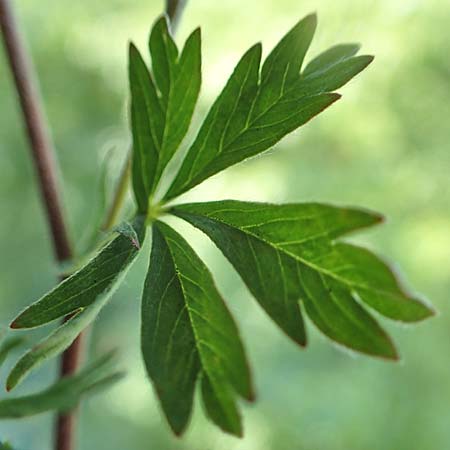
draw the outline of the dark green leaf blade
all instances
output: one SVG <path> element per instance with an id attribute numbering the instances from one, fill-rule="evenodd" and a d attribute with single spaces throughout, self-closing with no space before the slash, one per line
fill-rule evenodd
<path id="1" fill-rule="evenodd" d="M 299 73 L 307 50 L 311 42 L 316 26 L 316 15 L 310 15 L 303 19 L 283 38 L 266 59 L 258 76 L 261 51 L 259 44 L 251 48 L 239 62 L 222 92 L 210 110 L 175 179 L 165 196 L 165 200 L 170 200 L 197 185 L 209 177 L 232 165 L 258 154 L 270 148 L 286 135 L 304 124 L 340 98 L 338 94 L 331 92 L 346 83 L 369 64 L 373 58 L 369 56 L 351 57 L 358 49 L 353 45 L 339 46 L 316 58 L 306 70 L 306 77 Z"/>
<path id="2" fill-rule="evenodd" d="M 155 23 L 150 33 L 149 46 L 152 62 L 152 72 L 160 93 L 161 103 L 166 111 L 171 87 L 175 73 L 175 68 L 178 57 L 178 49 L 168 29 L 168 25 L 165 16 L 161 16 Z"/>
<path id="3" fill-rule="evenodd" d="M 22 356 L 12 369 L 8 376 L 6 383 L 6 389 L 9 391 L 13 389 L 35 368 L 36 368 L 46 361 L 58 355 L 70 346 L 77 337 L 97 316 L 102 308 L 108 300 L 109 296 L 102 296 L 97 299 L 97 301 L 88 307 L 73 314 L 73 316 Z"/>
<path id="4" fill-rule="evenodd" d="M 153 196 L 165 168 L 185 136 L 189 127 L 198 97 L 201 83 L 201 32 L 197 28 L 188 38 L 180 56 L 169 30 L 166 17 L 162 16 L 155 24 L 152 29 L 149 42 L 149 47 L 152 60 L 152 74 L 148 69 L 140 54 L 132 44 L 130 48 L 131 117 L 133 137 L 133 185 L 139 213 L 147 212 L 149 199 Z"/>
<path id="5" fill-rule="evenodd" d="M 199 95 L 201 83 L 201 33 L 199 27 L 189 36 L 175 67 L 175 72 L 168 98 L 163 138 L 161 152 L 158 167 L 157 179 L 159 180 L 165 168 L 172 157 L 183 140 L 189 128 L 193 114 Z"/>
<path id="6" fill-rule="evenodd" d="M 323 263 L 324 270 L 328 270 L 329 265 L 339 265 L 341 269 L 338 277 L 343 283 L 351 285 L 361 300 L 383 315 L 392 319 L 407 322 L 415 322 L 423 320 L 435 314 L 434 310 L 427 302 L 411 296 L 405 292 L 398 279 L 385 262 L 369 250 L 345 243 L 338 243 L 334 246 L 333 251 Z"/>
<path id="7" fill-rule="evenodd" d="M 336 64 L 357 54 L 360 49 L 360 44 L 351 43 L 349 44 L 342 44 L 336 45 L 326 50 L 310 61 L 302 72 L 302 76 L 305 77 L 314 73 L 319 73 L 330 68 Z"/>
<path id="8" fill-rule="evenodd" d="M 200 369 L 212 380 L 211 385 L 216 392 L 216 398 L 221 398 L 219 391 L 231 389 L 245 398 L 252 399 L 253 393 L 248 366 L 236 326 L 213 282 L 212 276 L 204 264 L 180 235 L 163 223 L 157 222 L 153 229 L 153 248 L 150 265 L 143 296 L 142 316 L 142 350 L 148 373 L 153 382 L 167 418 L 175 433 L 180 434 L 184 429 L 190 416 L 193 389 Z M 222 408 L 229 412 L 230 405 L 223 403 Z M 232 400 L 233 408 L 237 408 Z M 161 278 L 164 282 L 159 285 Z"/>
<path id="9" fill-rule="evenodd" d="M 30 328 L 40 326 L 59 318 L 92 305 L 100 297 L 110 297 L 126 273 L 132 262 L 136 257 L 145 235 L 144 217 L 138 216 L 132 224 L 126 224 L 118 229 L 119 235 L 109 243 L 90 261 L 83 267 L 61 283 L 35 303 L 25 309 L 11 324 L 11 328 Z"/>
<path id="10" fill-rule="evenodd" d="M 302 301 L 308 315 L 313 322 L 323 333 L 334 341 L 347 347 L 369 355 L 380 356 L 394 360 L 398 359 L 397 352 L 390 338 L 371 315 L 366 312 L 355 300 L 350 292 L 330 277 L 324 276 L 304 265 L 298 264 L 298 274 L 301 288 L 303 292 Z"/>
<path id="11" fill-rule="evenodd" d="M 152 61 L 152 70 L 160 95 L 160 101 L 164 117 L 164 127 L 162 131 L 154 189 L 160 178 L 166 166 L 174 154 L 187 132 L 199 94 L 201 82 L 201 36 L 200 29 L 196 29 L 188 38 L 180 56 L 168 28 L 166 17 L 162 16 L 156 23 L 152 30 L 149 44 Z"/>
<path id="12" fill-rule="evenodd" d="M 143 290 L 141 313 L 141 349 L 146 368 L 162 405 L 163 410 L 175 434 L 179 435 L 184 431 L 191 414 L 194 390 L 200 367 L 198 352 L 195 343 L 195 338 L 188 314 L 184 297 L 177 277 L 176 270 L 170 251 L 159 229 L 154 226 L 150 263 Z"/>
<path id="13" fill-rule="evenodd" d="M 247 117 L 251 108 L 251 103 L 257 92 L 258 86 L 258 74 L 261 55 L 261 45 L 257 44 L 249 49 L 240 60 L 222 92 L 211 108 L 196 138 L 184 160 L 181 169 L 165 197 L 171 198 L 197 184 L 205 179 L 201 172 L 221 152 L 226 136 Z M 197 181 L 199 175 L 202 179 Z M 236 124 L 232 128 L 230 124 Z"/>
<path id="14" fill-rule="evenodd" d="M 65 378 L 59 381 L 50 387 L 39 393 L 15 398 L 11 398 L 0 400 L 0 419 L 9 419 L 26 417 L 42 413 L 48 411 L 66 411 L 75 407 L 83 396 L 97 392 L 107 388 L 121 379 L 124 374 L 112 370 L 111 365 L 113 354 L 111 353 L 100 358 L 92 363 L 77 375 Z"/>
<path id="15" fill-rule="evenodd" d="M 335 90 L 343 86 L 355 76 L 363 70 L 373 61 L 374 57 L 370 55 L 362 55 L 343 60 L 330 67 L 319 72 L 315 72 L 305 77 L 301 78 L 291 92 L 297 96 L 316 94 Z"/>
<path id="16" fill-rule="evenodd" d="M 334 242 L 336 238 L 356 230 L 380 222 L 381 216 L 366 211 L 315 204 L 275 205 L 230 201 L 175 206 L 172 211 L 206 233 L 216 244 L 235 267 L 253 294 L 270 315 L 296 342 L 290 331 L 289 322 L 270 304 L 270 300 L 281 310 L 284 306 L 281 301 L 277 301 L 280 296 L 280 283 L 276 283 L 277 277 L 285 280 L 285 303 L 293 305 L 301 298 L 308 303 L 307 313 L 313 312 L 316 316 L 315 324 L 331 338 L 356 350 L 389 358 L 395 358 L 395 351 L 387 337 L 375 321 L 356 304 L 353 297 L 354 293 L 384 315 L 398 320 L 413 321 L 422 319 L 432 314 L 432 310 L 426 305 L 403 292 L 388 267 L 375 257 L 370 258 L 356 247 Z M 314 279 L 310 272 L 316 277 L 312 290 L 307 291 L 308 280 Z M 332 321 L 340 331 L 325 324 Z M 319 315 L 325 315 L 324 319 L 319 323 Z M 274 276 L 276 266 L 279 272 Z M 330 295 L 330 290 L 338 293 Z M 333 313 L 336 317 L 330 320 Z"/>
<path id="17" fill-rule="evenodd" d="M 299 78 L 299 74 L 304 58 L 313 38 L 317 24 L 317 18 L 315 14 L 311 14 L 301 20 L 284 36 L 267 57 L 261 69 L 261 77 L 260 88 L 251 113 L 253 117 L 258 117 L 262 115 L 283 97 L 287 88 Z"/>
<path id="18" fill-rule="evenodd" d="M 159 102 L 155 86 L 145 63 L 136 47 L 130 43 L 129 56 L 129 79 L 131 95 L 131 125 L 133 140 L 132 173 L 132 182 L 139 213 L 144 215 L 148 208 L 148 199 L 154 187 L 161 142 L 161 132 L 164 128 L 164 114 Z"/>
<path id="19" fill-rule="evenodd" d="M 206 374 L 202 375 L 201 382 L 202 402 L 207 416 L 224 431 L 239 437 L 243 436 L 243 429 L 241 417 L 235 402 L 234 395 L 230 387 L 221 380 L 216 380 L 213 384 Z"/>

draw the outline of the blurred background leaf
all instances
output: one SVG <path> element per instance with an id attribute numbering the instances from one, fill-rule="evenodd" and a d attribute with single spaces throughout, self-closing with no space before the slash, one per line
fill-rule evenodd
<path id="1" fill-rule="evenodd" d="M 85 403 L 81 421 L 80 450 L 104 447 L 112 450 L 154 448 L 165 450 L 361 450 L 379 448 L 402 450 L 446 449 L 450 440 L 450 355 L 450 308 L 447 298 L 450 287 L 450 184 L 450 145 L 447 120 L 450 114 L 449 0 L 258 0 L 217 2 L 192 0 L 185 10 L 177 41 L 181 43 L 196 26 L 202 25 L 204 81 L 197 116 L 197 123 L 222 87 L 242 53 L 256 41 L 263 40 L 264 55 L 284 33 L 308 12 L 317 11 L 320 23 L 307 60 L 337 42 L 362 42 L 362 52 L 377 55 L 369 69 L 342 90 L 343 99 L 332 109 L 279 144 L 269 154 L 225 171 L 185 196 L 191 201 L 231 198 L 258 201 L 321 201 L 364 206 L 387 214 L 388 223 L 357 240 L 398 262 L 411 285 L 431 299 L 441 315 L 412 329 L 386 325 L 402 350 L 403 363 L 390 364 L 361 357 L 350 358 L 314 332 L 308 352 L 299 352 L 263 314 L 223 256 L 198 231 L 174 221 L 215 274 L 220 289 L 240 323 L 254 371 L 258 402 L 244 411 L 246 435 L 242 441 L 223 435 L 205 422 L 197 406 L 191 429 L 182 441 L 171 437 L 145 376 L 139 354 L 139 300 L 147 258 L 145 250 L 112 303 L 96 323 L 90 347 L 94 356 L 116 345 L 123 349 L 121 359 L 131 373 L 107 394 Z M 150 26 L 163 7 L 163 1 L 133 0 L 96 0 L 86 2 L 16 0 L 37 66 L 65 181 L 65 198 L 74 238 L 80 239 L 90 213 L 95 220 L 94 197 L 97 193 L 101 162 L 110 148 L 118 148 L 112 166 L 118 172 L 130 139 L 127 129 L 127 42 L 132 39 L 144 49 Z M 4 326 L 15 314 L 54 285 L 59 268 L 55 266 L 34 180 L 20 118 L 3 54 L 0 50 L 0 321 Z M 50 450 L 51 416 L 45 415 L 34 418 L 0 423 L 0 436 L 23 450 Z M 46 365 L 17 390 L 20 395 L 41 389 L 56 373 L 56 365 Z M 7 361 L 0 374 L 3 380 L 10 365 Z"/>

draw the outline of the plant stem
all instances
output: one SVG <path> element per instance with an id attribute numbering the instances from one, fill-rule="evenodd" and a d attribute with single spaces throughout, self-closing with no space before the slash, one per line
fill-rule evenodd
<path id="1" fill-rule="evenodd" d="M 103 231 L 107 231 L 111 229 L 116 223 L 121 211 L 124 201 L 125 201 L 129 183 L 131 176 L 131 162 L 132 164 L 131 155 L 133 151 L 129 150 L 124 165 L 120 174 L 119 180 L 114 194 L 113 200 L 109 209 L 107 212 L 105 219 L 101 227 Z"/>
<path id="2" fill-rule="evenodd" d="M 132 148 L 128 152 L 124 165 L 122 169 L 112 201 L 102 225 L 102 231 L 109 231 L 116 223 L 121 211 L 126 195 L 131 177 L 132 153 Z M 183 11 L 187 3 L 187 0 L 166 0 L 166 6 L 165 11 L 170 21 L 171 32 L 174 34 L 177 28 Z"/>
<path id="3" fill-rule="evenodd" d="M 42 105 L 32 61 L 26 50 L 24 40 L 20 33 L 18 24 L 10 0 L 0 0 L 0 24 L 7 56 L 21 107 L 24 121 L 36 172 L 42 200 L 51 234 L 56 260 L 61 263 L 72 258 L 72 252 L 67 228 L 65 223 L 58 181 L 55 153 Z M 69 413 L 58 416 L 55 432 L 55 449 L 60 450 L 73 450 L 75 443 L 75 413 Z M 78 368 L 82 351 L 82 335 L 80 335 L 64 353 L 61 362 L 60 377 L 73 374 Z"/>
<path id="4" fill-rule="evenodd" d="M 170 20 L 171 30 L 174 34 L 177 28 L 183 11 L 187 3 L 187 0 L 166 0 L 166 13 Z"/>
<path id="5" fill-rule="evenodd" d="M 47 219 L 51 232 L 56 259 L 61 262 L 70 259 L 72 252 L 64 219 L 62 205 L 59 193 L 55 158 L 55 154 L 44 115 L 31 61 L 27 53 L 10 0 L 0 0 L 0 22 L 6 53 L 15 84 L 18 97 L 21 107 L 36 171 L 43 204 L 45 208 Z"/>

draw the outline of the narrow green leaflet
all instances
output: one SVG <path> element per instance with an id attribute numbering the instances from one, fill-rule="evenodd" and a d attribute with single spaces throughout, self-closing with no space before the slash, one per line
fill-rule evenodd
<path id="1" fill-rule="evenodd" d="M 55 289 L 24 311 L 12 324 L 12 328 L 27 328 L 39 326 L 72 313 L 72 317 L 60 326 L 47 337 L 37 344 L 18 361 L 9 374 L 6 386 L 7 390 L 11 390 L 16 386 L 35 368 L 47 360 L 56 356 L 70 346 L 80 332 L 84 330 L 97 316 L 104 305 L 108 302 L 136 256 L 145 236 L 145 225 L 143 216 L 138 216 L 133 222 L 133 226 L 125 224 L 117 230 L 121 233 L 101 250 L 99 254 L 82 269 L 58 285 Z"/>
<path id="2" fill-rule="evenodd" d="M 10 353 L 14 350 L 23 346 L 26 342 L 26 338 L 22 336 L 13 336 L 5 338 L 3 341 L 0 337 L 0 368 Z"/>
<path id="3" fill-rule="evenodd" d="M 179 172 L 165 197 L 168 200 L 180 195 L 218 172 L 238 162 L 267 150 L 287 134 L 299 127 L 336 101 L 340 96 L 332 91 L 342 86 L 367 66 L 373 60 L 371 56 L 352 57 L 358 48 L 352 44 L 339 46 L 329 50 L 312 61 L 303 74 L 299 74 L 307 50 L 311 42 L 316 26 L 316 15 L 310 15 L 299 22 L 280 42 L 271 52 L 260 69 L 261 45 L 258 44 L 249 49 L 239 62 L 224 89 L 210 110 L 194 142 L 190 148 Z"/>
<path id="4" fill-rule="evenodd" d="M 309 317 L 322 332 L 335 341 L 358 351 L 388 358 L 396 358 L 396 352 L 390 340 L 377 323 L 358 302 L 361 300 L 384 315 L 393 319 L 409 322 L 421 320 L 433 314 L 429 306 L 405 293 L 388 267 L 377 257 L 367 250 L 334 240 L 348 233 L 380 222 L 381 216 L 357 209 L 339 208 L 315 203 L 278 205 L 232 201 L 226 201 L 181 205 L 173 208 L 172 212 L 202 230 L 212 239 L 234 266 L 257 300 L 278 325 L 296 342 L 304 344 L 306 339 L 298 303 L 300 298 Z"/>
<path id="5" fill-rule="evenodd" d="M 145 283 L 142 302 L 142 351 L 146 367 L 169 423 L 175 433 L 180 435 L 184 430 L 191 414 L 194 388 L 200 371 L 204 380 L 202 392 L 208 415 L 223 430 L 238 435 L 242 435 L 242 427 L 235 399 L 236 394 L 251 401 L 253 397 L 253 390 L 245 354 L 236 325 L 217 289 L 208 269 L 183 238 L 166 224 L 157 221 L 153 228 L 153 245 L 148 273 Z"/>
<path id="6" fill-rule="evenodd" d="M 131 94 L 131 119 L 133 139 L 133 186 L 139 212 L 143 213 L 147 211 L 149 198 L 154 192 L 165 168 L 186 134 L 191 120 L 200 89 L 201 79 L 201 39 L 200 30 L 196 29 L 187 40 L 180 56 L 168 29 L 166 18 L 162 16 L 155 24 L 151 33 L 149 45 L 152 62 L 152 75 L 149 71 L 144 61 L 135 46 L 131 44 L 129 59 L 129 74 Z"/>
<path id="7" fill-rule="evenodd" d="M 65 378 L 40 393 L 19 397 L 0 400 L 0 419 L 10 419 L 26 417 L 49 411 L 64 411 L 69 410 L 75 407 L 83 396 L 88 394 L 92 394 L 107 388 L 118 381 L 123 377 L 123 373 L 112 370 L 111 364 L 114 353 L 109 353 L 92 363 L 77 375 Z"/>
<path id="8" fill-rule="evenodd" d="M 77 311 L 80 311 L 97 302 L 101 303 L 112 295 L 127 271 L 138 252 L 145 235 L 144 217 L 138 216 L 132 224 L 124 224 L 115 230 L 120 234 L 109 243 L 90 261 L 83 267 L 61 283 L 35 303 L 26 308 L 12 323 L 11 327 L 16 329 L 37 327 Z"/>
<path id="9" fill-rule="evenodd" d="M 350 44 L 340 44 L 332 47 L 323 52 L 309 62 L 302 72 L 302 77 L 304 78 L 327 71 L 335 65 L 348 59 L 355 55 L 360 50 L 360 45 L 352 43 Z"/>
<path id="10" fill-rule="evenodd" d="M 33 347 L 19 359 L 9 374 L 6 383 L 7 392 L 13 389 L 35 368 L 36 368 L 46 361 L 58 355 L 70 346 L 76 338 L 97 316 L 102 308 L 109 300 L 109 296 L 102 296 L 94 303 L 88 307 L 74 313 L 70 319 L 65 322 L 49 335 Z"/>

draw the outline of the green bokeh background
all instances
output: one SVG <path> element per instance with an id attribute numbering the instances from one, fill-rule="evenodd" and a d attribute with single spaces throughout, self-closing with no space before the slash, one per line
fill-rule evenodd
<path id="1" fill-rule="evenodd" d="M 396 340 L 403 359 L 396 365 L 337 350 L 310 325 L 310 346 L 302 352 L 289 342 L 261 311 L 222 255 L 196 230 L 176 222 L 214 272 L 219 287 L 238 320 L 248 350 L 258 392 L 256 405 L 243 405 L 246 438 L 240 440 L 224 435 L 205 421 L 198 403 L 190 429 L 182 439 L 172 438 L 145 377 L 139 353 L 139 296 L 148 252 L 143 253 L 109 306 L 97 321 L 88 346 L 91 356 L 119 346 L 121 366 L 128 368 L 128 378 L 108 392 L 83 403 L 79 434 L 79 449 L 142 450 L 450 450 L 450 309 L 447 295 L 450 288 L 450 0 L 228 0 L 224 1 L 190 0 L 177 37 L 180 42 L 196 26 L 201 25 L 203 36 L 203 88 L 196 121 L 200 121 L 243 51 L 260 39 L 266 51 L 300 18 L 313 10 L 318 12 L 319 24 L 309 57 L 337 42 L 362 41 L 363 51 L 377 56 L 372 66 L 341 90 L 343 99 L 264 155 L 225 171 L 185 196 L 191 200 L 238 199 L 282 202 L 311 200 L 366 206 L 387 214 L 387 224 L 357 239 L 399 263 L 403 277 L 420 293 L 431 299 L 440 315 L 418 326 L 407 327 L 383 321 Z M 129 142 L 126 114 L 127 89 L 126 68 L 127 41 L 131 39 L 144 49 L 150 25 L 162 9 L 162 0 L 92 0 L 88 1 L 20 0 L 15 2 L 37 66 L 63 178 L 65 204 L 72 235 L 79 248 L 95 222 L 100 203 L 99 178 L 105 159 L 110 160 L 112 186 Z M 54 285 L 59 268 L 54 263 L 18 108 L 4 54 L 0 51 L 0 324 L 6 324 L 18 311 Z M 9 439 L 20 450 L 50 450 L 51 418 L 49 414 L 25 420 L 0 423 L 0 439 Z M 18 392 L 31 392 L 44 386 L 57 375 L 54 361 L 36 372 Z M 8 365 L 0 373 L 3 381 Z"/>

